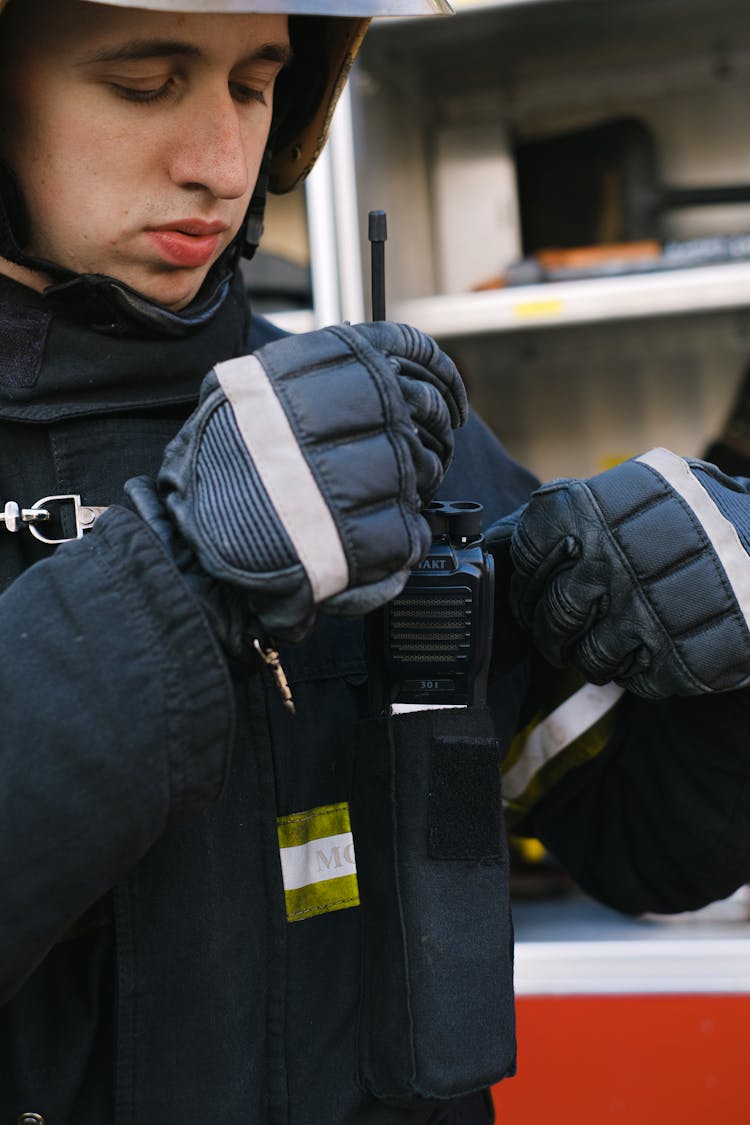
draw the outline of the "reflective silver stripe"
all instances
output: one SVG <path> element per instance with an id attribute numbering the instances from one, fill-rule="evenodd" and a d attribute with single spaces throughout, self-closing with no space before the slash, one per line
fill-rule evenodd
<path id="1" fill-rule="evenodd" d="M 720 560 L 732 587 L 748 628 L 750 631 L 750 560 L 733 524 L 723 515 L 711 497 L 692 472 L 688 463 L 680 457 L 663 448 L 656 448 L 637 458 L 639 462 L 646 464 L 658 472 L 688 504 L 700 522 Z"/>
<path id="2" fill-rule="evenodd" d="M 604 716 L 624 694 L 624 689 L 614 684 L 600 686 L 587 684 L 569 697 L 532 730 L 527 739 L 521 757 L 503 776 L 503 795 L 508 800 L 516 800 L 522 795 L 534 778 L 547 763 L 562 752 Z"/>
<path id="3" fill-rule="evenodd" d="M 218 364 L 215 369 L 220 383 L 233 409 L 236 422 L 270 498 L 305 570 L 317 603 L 346 588 L 349 580 L 348 566 L 339 534 L 326 502 L 304 457 L 283 408 L 261 363 L 253 356 L 244 356 Z"/>

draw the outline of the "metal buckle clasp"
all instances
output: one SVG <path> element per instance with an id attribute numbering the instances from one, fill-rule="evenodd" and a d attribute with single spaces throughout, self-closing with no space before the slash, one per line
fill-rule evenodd
<path id="1" fill-rule="evenodd" d="M 5 524 L 5 530 L 12 533 L 19 531 L 23 527 L 29 525 L 38 520 L 46 520 L 50 518 L 49 512 L 43 509 L 23 509 L 14 501 L 8 501 L 5 505 L 3 511 L 0 515 L 0 523 Z"/>
<path id="2" fill-rule="evenodd" d="M 80 495 L 76 494 L 64 494 L 44 497 L 31 506 L 31 512 L 45 512 L 47 517 L 42 517 L 42 521 L 51 517 L 47 506 L 52 503 L 72 503 L 75 522 L 75 535 L 58 538 L 54 538 L 43 535 L 32 518 L 28 525 L 29 531 L 36 539 L 45 544 L 54 545 L 83 537 L 84 532 L 91 529 L 99 516 L 107 508 L 88 505 L 82 505 Z"/>
<path id="3" fill-rule="evenodd" d="M 14 501 L 7 502 L 0 516 L 0 524 L 5 524 L 5 530 L 14 533 L 26 527 L 37 540 L 48 545 L 54 545 L 82 538 L 84 532 L 91 529 L 100 515 L 105 511 L 107 507 L 88 505 L 83 505 L 79 494 L 61 494 L 44 497 L 32 504 L 30 508 L 22 508 Z M 72 505 L 75 524 L 75 535 L 56 537 L 44 535 L 37 525 L 51 520 L 52 516 L 49 505 L 67 503 Z"/>

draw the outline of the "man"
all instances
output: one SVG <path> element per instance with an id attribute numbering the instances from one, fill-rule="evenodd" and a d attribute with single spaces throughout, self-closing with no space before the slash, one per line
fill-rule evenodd
<path id="1" fill-rule="evenodd" d="M 0 1022 L 0 1120 L 40 1125 L 213 1121 L 326 1125 L 491 1121 L 486 1085 L 513 1069 L 510 943 L 499 809 L 488 800 L 500 757 L 483 715 L 368 722 L 362 616 L 396 595 L 430 540 L 421 509 L 441 484 L 466 403 L 451 361 L 416 330 L 390 325 L 344 326 L 286 339 L 247 312 L 236 264 L 259 239 L 265 179 L 285 190 L 310 168 L 369 15 L 420 11 L 420 3 L 141 2 L 141 8 L 95 0 L 8 0 L 1 11 L 0 440 L 2 627 Z M 722 569 L 725 552 L 662 474 L 658 459 L 588 482 L 567 482 L 536 496 L 524 516 L 512 515 L 534 486 L 473 416 L 459 435 L 442 494 L 477 498 L 498 522 L 492 532 L 501 573 L 492 710 L 499 740 L 516 736 L 506 763 L 506 801 L 520 828 L 541 835 L 591 892 L 626 911 L 687 909 L 729 892 L 750 876 L 746 746 L 748 647 L 741 600 Z M 622 525 L 664 503 L 685 517 L 669 541 L 681 558 L 709 560 L 703 569 L 663 560 L 677 584 L 649 602 L 659 558 L 641 559 Z M 673 609 L 717 586 L 718 643 L 710 626 L 687 647 Z M 715 505 L 742 522 L 744 491 L 703 473 Z M 467 994 L 481 1002 L 500 980 L 502 1010 L 450 1024 Z M 536 647 L 504 617 L 507 543 L 512 538 L 516 611 Z M 633 690 L 587 685 L 552 666 L 572 660 L 596 683 L 612 678 Z M 406 863 L 387 868 L 394 801 Z M 465 972 L 429 975 L 448 949 Z M 420 775 L 416 790 L 399 782 L 401 762 Z M 464 895 L 486 878 L 498 894 Z M 733 655 L 715 671 L 727 636 Z M 569 722 L 564 700 L 580 692 Z M 429 804 L 441 784 L 446 807 Z"/>

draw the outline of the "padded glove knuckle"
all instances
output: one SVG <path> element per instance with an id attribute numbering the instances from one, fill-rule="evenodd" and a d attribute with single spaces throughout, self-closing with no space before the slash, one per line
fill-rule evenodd
<path id="1" fill-rule="evenodd" d="M 256 354 L 219 364 L 205 381 L 198 409 L 166 451 L 158 483 L 165 506 L 209 575 L 246 590 L 261 623 L 280 636 L 291 635 L 316 605 L 329 604 L 346 590 L 346 612 L 363 612 L 414 565 L 427 545 L 420 505 L 443 478 L 441 461 L 420 439 L 396 372 L 385 355 L 347 325 L 269 343 Z M 419 408 L 431 426 L 448 413 L 442 398 L 430 387 L 430 409 Z M 357 588 L 368 591 L 358 603 Z"/>
<path id="2" fill-rule="evenodd" d="M 448 407 L 451 428 L 458 428 L 465 424 L 468 414 L 468 406 L 465 388 L 456 366 L 447 354 L 442 351 L 433 339 L 413 326 L 384 321 L 355 325 L 353 331 L 372 344 L 373 347 L 396 360 L 401 374 L 409 378 L 432 385 L 440 394 Z"/>
<path id="3" fill-rule="evenodd" d="M 566 482 L 536 493 L 513 543 L 513 557 L 522 576 L 525 619 L 533 618 L 535 634 L 543 651 L 559 652 L 564 645 L 565 622 L 558 597 L 550 597 L 550 584 L 558 580 L 551 558 L 566 534 L 576 536 L 582 560 L 572 568 L 565 591 L 565 603 L 580 599 L 582 618 L 598 587 L 605 593 L 599 613 L 576 639 L 573 613 L 567 643 L 576 642 L 577 664 L 593 681 L 609 675 L 646 698 L 729 690 L 750 684 L 750 500 L 747 482 L 733 481 L 702 462 L 685 460 L 665 450 L 655 450 L 584 482 Z M 568 506 L 559 501 L 565 493 Z"/>

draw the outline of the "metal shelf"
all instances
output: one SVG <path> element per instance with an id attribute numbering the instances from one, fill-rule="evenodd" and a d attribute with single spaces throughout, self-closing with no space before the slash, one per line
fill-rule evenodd
<path id="1" fill-rule="evenodd" d="M 750 306 L 750 261 L 697 268 L 615 277 L 608 279 L 590 279 L 515 287 L 501 290 L 411 299 L 393 303 L 388 311 L 389 319 L 410 323 L 441 339 L 478 334 L 704 312 Z M 313 310 L 294 310 L 267 314 L 272 321 L 289 332 L 305 332 L 316 326 Z"/>
<path id="2" fill-rule="evenodd" d="M 568 899 L 513 904 L 516 934 L 515 987 L 518 995 L 675 994 L 701 993 L 718 994 L 750 994 L 750 926 L 747 895 L 744 891 L 693 915 L 680 915 L 669 918 L 627 918 L 581 895 Z"/>
<path id="3" fill-rule="evenodd" d="M 662 941 L 658 942 L 634 941 L 515 943 L 515 990 L 517 995 L 664 994 L 750 994 L 750 939 L 717 937 L 701 940 Z"/>
<path id="4" fill-rule="evenodd" d="M 394 302 L 389 311 L 389 318 L 410 323 L 441 339 L 467 335 L 691 313 L 750 306 L 750 262 L 741 262 L 706 267 L 600 279 L 590 279 L 516 287 L 486 292 L 438 296 Z"/>

